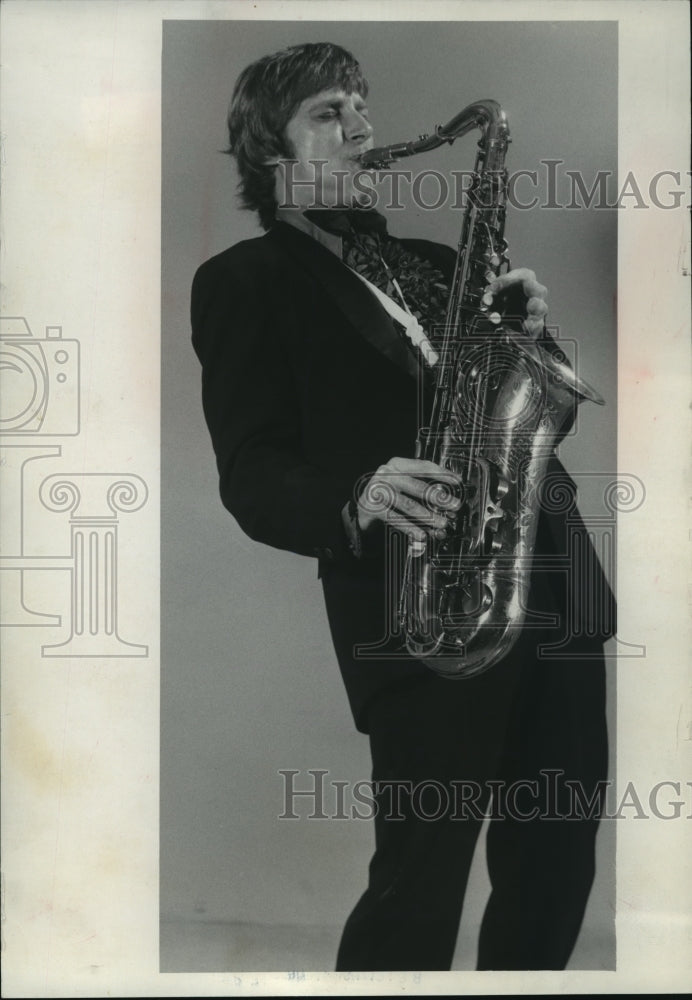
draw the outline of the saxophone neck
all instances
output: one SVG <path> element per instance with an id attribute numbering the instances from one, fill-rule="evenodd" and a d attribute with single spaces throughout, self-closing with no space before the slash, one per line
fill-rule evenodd
<path id="1" fill-rule="evenodd" d="M 443 126 L 437 126 L 432 134 L 422 134 L 416 140 L 374 148 L 362 154 L 359 160 L 363 168 L 386 169 L 393 162 L 399 159 L 430 151 L 444 144 L 450 144 L 474 129 L 479 129 L 484 133 L 481 143 L 488 155 L 493 157 L 497 154 L 503 156 L 510 139 L 506 115 L 499 103 L 490 99 L 485 99 L 474 102 L 466 107 Z"/>

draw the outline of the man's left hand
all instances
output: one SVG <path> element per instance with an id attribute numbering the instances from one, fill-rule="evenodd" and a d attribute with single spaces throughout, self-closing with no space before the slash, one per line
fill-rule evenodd
<path id="1" fill-rule="evenodd" d="M 538 282 L 534 271 L 526 268 L 517 268 L 499 276 L 487 286 L 482 300 L 484 305 L 488 307 L 488 314 L 491 319 L 494 313 L 509 319 L 521 319 L 524 332 L 535 339 L 543 333 L 545 317 L 549 309 L 545 300 L 548 294 L 547 288 Z"/>

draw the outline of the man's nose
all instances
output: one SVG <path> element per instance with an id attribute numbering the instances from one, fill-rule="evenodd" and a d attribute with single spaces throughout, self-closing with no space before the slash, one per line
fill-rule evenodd
<path id="1" fill-rule="evenodd" d="M 368 119 L 355 109 L 348 114 L 344 121 L 344 136 L 350 141 L 361 141 L 369 137 L 372 133 L 373 129 Z"/>

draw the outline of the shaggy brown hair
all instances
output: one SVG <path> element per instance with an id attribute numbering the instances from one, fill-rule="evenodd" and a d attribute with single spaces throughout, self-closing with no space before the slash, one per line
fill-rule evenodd
<path id="1" fill-rule="evenodd" d="M 275 195 L 275 167 L 265 162 L 271 158 L 292 156 L 285 137 L 286 127 L 302 101 L 325 90 L 339 86 L 348 93 L 358 92 L 365 99 L 369 87 L 356 60 L 347 50 L 329 43 L 310 43 L 291 47 L 258 60 L 244 70 L 236 82 L 228 114 L 229 148 L 225 151 L 235 157 L 240 175 L 239 192 L 243 207 L 258 212 L 260 224 L 266 230 L 274 223 L 277 205 Z"/>

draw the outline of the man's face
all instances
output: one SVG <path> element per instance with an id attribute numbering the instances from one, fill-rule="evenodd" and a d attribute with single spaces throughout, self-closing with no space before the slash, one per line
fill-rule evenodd
<path id="1" fill-rule="evenodd" d="M 280 205 L 306 207 L 351 207 L 356 197 L 352 182 L 353 175 L 361 168 L 355 157 L 372 147 L 372 130 L 365 101 L 359 93 L 348 93 L 340 88 L 331 88 L 306 99 L 300 104 L 286 127 L 285 136 L 296 163 L 292 165 L 280 162 L 277 172 L 277 200 Z"/>

